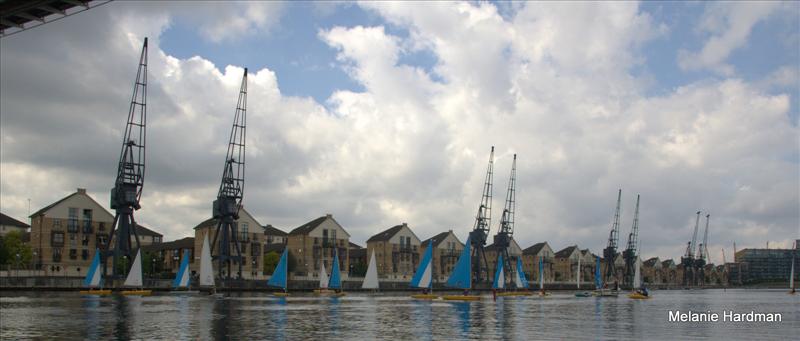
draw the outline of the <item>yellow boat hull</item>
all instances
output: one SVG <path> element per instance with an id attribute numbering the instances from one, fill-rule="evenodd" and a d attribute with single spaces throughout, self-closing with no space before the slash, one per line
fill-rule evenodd
<path id="1" fill-rule="evenodd" d="M 413 298 L 418 299 L 425 299 L 429 300 L 436 299 L 440 296 L 433 294 L 415 294 L 410 296 Z"/>
<path id="2" fill-rule="evenodd" d="M 80 294 L 85 295 L 110 295 L 112 294 L 112 290 L 82 290 L 81 289 Z"/>
<path id="3" fill-rule="evenodd" d="M 313 292 L 316 294 L 324 294 L 335 293 L 335 291 L 334 290 L 326 289 L 315 289 Z"/>
<path id="4" fill-rule="evenodd" d="M 628 295 L 629 298 L 634 299 L 649 299 L 650 297 L 651 296 L 647 296 L 636 293 L 632 293 Z"/>
<path id="5" fill-rule="evenodd" d="M 481 296 L 473 295 L 445 295 L 441 297 L 445 300 L 466 301 L 479 301 L 481 298 Z"/>
<path id="6" fill-rule="evenodd" d="M 511 292 L 504 292 L 498 293 L 495 295 L 501 297 L 512 296 L 531 296 L 534 294 L 533 293 L 525 291 L 515 291 Z"/>
<path id="7" fill-rule="evenodd" d="M 152 294 L 152 290 L 125 290 L 121 291 L 122 296 L 123 295 L 130 296 L 149 296 Z"/>
<path id="8" fill-rule="evenodd" d="M 285 297 L 289 296 L 289 293 L 285 292 L 273 292 L 273 296 L 281 297 Z"/>

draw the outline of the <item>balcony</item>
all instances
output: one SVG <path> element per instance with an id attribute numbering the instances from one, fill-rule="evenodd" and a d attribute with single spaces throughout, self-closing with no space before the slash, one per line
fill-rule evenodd
<path id="1" fill-rule="evenodd" d="M 79 225 L 77 220 L 73 220 L 71 219 L 69 220 L 68 221 L 67 228 L 67 232 L 72 233 L 77 233 L 78 231 L 78 225 Z"/>
<path id="2" fill-rule="evenodd" d="M 82 221 L 82 233 L 87 234 L 89 234 L 93 233 L 92 221 L 90 220 L 86 220 Z"/>
<path id="3" fill-rule="evenodd" d="M 246 243 L 250 241 L 250 237 L 249 233 L 243 232 L 239 232 L 237 236 L 239 241 L 245 243 Z"/>
<path id="4" fill-rule="evenodd" d="M 440 251 L 440 257 L 452 257 L 456 258 L 460 256 L 459 252 L 457 250 L 453 249 L 446 249 L 448 250 L 444 250 Z"/>

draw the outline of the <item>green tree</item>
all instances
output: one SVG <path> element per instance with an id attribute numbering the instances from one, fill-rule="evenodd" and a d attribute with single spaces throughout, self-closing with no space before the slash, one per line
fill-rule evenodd
<path id="1" fill-rule="evenodd" d="M 366 264 L 362 262 L 355 262 L 353 265 L 353 276 L 358 277 L 364 277 L 366 273 L 367 269 L 367 264 Z"/>
<path id="2" fill-rule="evenodd" d="M 3 251 L 1 253 L 5 253 L 5 260 L 6 264 L 12 264 L 16 267 L 21 267 L 19 266 L 30 264 L 32 257 L 32 249 L 30 245 L 26 244 L 22 241 L 22 233 L 18 231 L 13 231 L 8 233 L 2 241 L 2 247 Z"/>
<path id="3" fill-rule="evenodd" d="M 8 260 L 8 251 L 4 244 L 4 239 L 2 235 L 0 235 L 0 265 L 6 265 Z"/>
<path id="4" fill-rule="evenodd" d="M 274 251 L 271 251 L 263 256 L 264 272 L 267 275 L 271 275 L 275 269 L 280 259 L 280 255 Z"/>

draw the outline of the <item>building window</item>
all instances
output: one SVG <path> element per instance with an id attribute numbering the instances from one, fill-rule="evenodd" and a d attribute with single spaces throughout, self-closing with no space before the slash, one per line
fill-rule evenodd
<path id="1" fill-rule="evenodd" d="M 161 243 L 162 241 L 162 237 L 158 236 L 154 236 L 153 239 L 153 243 Z"/>
<path id="2" fill-rule="evenodd" d="M 97 228 L 101 231 L 105 231 L 106 227 L 105 228 L 105 224 L 104 222 L 100 222 L 99 224 L 99 228 Z"/>
<path id="3" fill-rule="evenodd" d="M 261 245 L 257 243 L 253 243 L 251 247 L 251 255 L 254 256 L 260 256 L 261 254 Z"/>
<path id="4" fill-rule="evenodd" d="M 70 207 L 68 210 L 69 211 L 68 224 L 68 232 L 73 233 L 77 233 L 78 231 L 78 210 L 79 209 Z"/>
<path id="5" fill-rule="evenodd" d="M 266 239 L 267 243 L 268 244 L 272 244 L 273 242 L 273 236 L 269 236 L 269 234 Z"/>
<path id="6" fill-rule="evenodd" d="M 246 253 L 247 248 L 247 244 L 244 242 L 240 242 L 240 251 L 242 254 Z"/>
<path id="7" fill-rule="evenodd" d="M 89 254 L 87 249 L 83 249 L 81 252 L 81 256 L 82 260 L 87 260 Z"/>
<path id="8" fill-rule="evenodd" d="M 52 261 L 55 262 L 60 262 L 61 260 L 61 249 L 59 248 L 53 248 L 52 251 Z M 63 233 L 62 236 L 63 238 Z M 63 239 L 62 242 L 63 244 Z"/>
<path id="9" fill-rule="evenodd" d="M 97 234 L 96 239 L 96 246 L 99 248 L 104 248 L 106 245 L 108 237 L 106 234 Z"/>
<path id="10" fill-rule="evenodd" d="M 82 236 L 82 240 L 81 242 L 83 246 L 88 246 L 89 244 L 89 237 L 88 235 L 84 235 Z"/>
<path id="11" fill-rule="evenodd" d="M 69 258 L 73 260 L 77 259 L 77 250 L 75 249 L 70 249 L 69 252 Z"/>
<path id="12" fill-rule="evenodd" d="M 53 229 L 60 229 L 62 228 L 61 219 L 54 219 L 53 222 Z"/>
<path id="13" fill-rule="evenodd" d="M 92 210 L 90 209 L 84 209 L 83 212 L 83 233 L 92 233 Z"/>
<path id="14" fill-rule="evenodd" d="M 77 239 L 76 234 L 72 233 L 69 234 L 70 245 L 72 246 L 76 246 L 77 244 Z"/>
<path id="15" fill-rule="evenodd" d="M 52 232 L 51 238 L 51 242 L 52 246 L 63 246 L 64 244 L 64 232 Z"/>

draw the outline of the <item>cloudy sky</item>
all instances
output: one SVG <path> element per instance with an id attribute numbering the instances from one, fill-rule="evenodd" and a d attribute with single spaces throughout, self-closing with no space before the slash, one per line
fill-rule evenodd
<path id="1" fill-rule="evenodd" d="M 641 194 L 640 237 L 644 256 L 680 257 L 691 237 L 696 210 L 711 213 L 709 250 L 713 261 L 720 263 L 724 247 L 730 260 L 733 241 L 740 247 L 789 246 L 800 234 L 800 130 L 800 5 L 796 2 L 578 3 L 292 3 L 254 2 L 234 4 L 114 2 L 68 18 L 0 39 L 0 211 L 19 219 L 36 210 L 84 186 L 99 203 L 108 204 L 142 39 L 150 37 L 147 173 L 139 221 L 173 239 L 193 234 L 192 227 L 210 216 L 219 181 L 243 67 L 250 68 L 245 206 L 260 222 L 288 230 L 326 213 L 332 213 L 358 244 L 385 228 L 407 221 L 422 240 L 450 228 L 463 240 L 473 225 L 491 145 L 496 146 L 493 235 L 502 209 L 512 155 L 518 153 L 516 238 L 523 247 L 546 240 L 557 250 L 575 243 L 599 253 L 606 243 L 619 187 L 623 189 L 620 245 L 625 243 L 631 225 L 636 194 Z"/>

